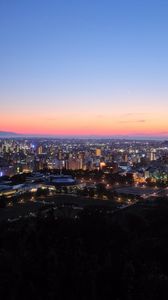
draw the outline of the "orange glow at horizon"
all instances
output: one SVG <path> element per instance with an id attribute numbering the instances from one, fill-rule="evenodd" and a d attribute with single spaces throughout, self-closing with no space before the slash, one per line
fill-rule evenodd
<path id="1" fill-rule="evenodd" d="M 45 112 L 44 108 L 37 113 L 37 108 L 32 112 L 28 112 L 25 115 L 23 111 L 16 112 L 12 114 L 11 113 L 5 114 L 1 117 L 0 124 L 0 131 L 8 131 L 23 134 L 55 135 L 99 135 L 103 136 L 108 135 L 152 135 L 150 136 L 158 135 L 163 136 L 168 135 L 168 120 L 165 112 L 150 112 L 144 114 L 140 113 L 123 113 L 116 109 L 116 112 L 108 112 L 107 109 L 101 113 L 93 110 L 80 112 L 70 110 L 69 112 L 59 111 L 54 114 L 54 109 Z"/>
<path id="2" fill-rule="evenodd" d="M 23 134 L 58 135 L 154 135 L 168 135 L 168 131 L 165 130 L 167 129 L 161 125 L 163 124 L 157 124 L 161 126 L 154 125 L 156 126 L 144 126 L 146 125 L 140 126 L 118 126 L 118 124 L 112 123 L 111 126 L 106 126 L 106 124 L 99 124 L 96 126 L 91 126 L 84 124 L 80 124 L 74 122 L 70 124 L 68 122 L 62 127 L 60 123 L 53 126 L 48 126 L 45 124 L 38 124 L 35 122 L 31 122 L 31 124 L 23 123 L 19 123 L 14 122 L 14 124 L 10 122 L 10 124 L 1 126 L 0 131 L 9 131 L 18 133 Z"/>

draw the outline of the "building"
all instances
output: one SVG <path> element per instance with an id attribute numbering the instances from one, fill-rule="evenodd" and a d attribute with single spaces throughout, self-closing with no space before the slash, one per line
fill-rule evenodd
<path id="1" fill-rule="evenodd" d="M 43 149 L 41 145 L 37 148 L 37 154 L 40 155 L 43 153 Z"/>
<path id="2" fill-rule="evenodd" d="M 95 152 L 96 156 L 101 156 L 101 149 L 97 148 Z"/>

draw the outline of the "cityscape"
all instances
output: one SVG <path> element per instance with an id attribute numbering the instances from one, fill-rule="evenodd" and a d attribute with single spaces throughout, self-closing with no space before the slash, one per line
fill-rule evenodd
<path id="1" fill-rule="evenodd" d="M 63 195 L 80 196 L 97 200 L 105 200 L 113 202 L 121 208 L 126 206 L 134 204 L 139 201 L 154 201 L 159 197 L 168 197 L 168 141 L 158 140 L 135 140 L 113 139 L 86 139 L 32 138 L 2 138 L 0 141 L 0 194 L 3 199 L 3 205 L 10 208 L 17 203 L 23 204 L 39 198 L 40 193 L 48 199 L 46 203 L 52 202 L 54 195 Z M 29 211 L 30 216 L 32 211 Z M 33 203 L 32 208 L 34 212 Z"/>

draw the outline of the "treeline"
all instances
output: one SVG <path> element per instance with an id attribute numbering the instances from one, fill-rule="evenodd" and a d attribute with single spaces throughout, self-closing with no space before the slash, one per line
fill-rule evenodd
<path id="1" fill-rule="evenodd" d="M 78 219 L 55 219 L 52 213 L 46 218 L 24 219 L 14 223 L 0 223 L 0 291 L 2 299 L 37 299 L 41 300 L 45 299 L 80 299 L 85 300 L 91 299 L 96 300 L 103 299 L 125 300 L 164 299 L 168 292 L 168 205 L 167 200 L 161 199 L 153 203 L 146 205 L 142 203 L 110 215 L 89 207 L 83 211 Z"/>

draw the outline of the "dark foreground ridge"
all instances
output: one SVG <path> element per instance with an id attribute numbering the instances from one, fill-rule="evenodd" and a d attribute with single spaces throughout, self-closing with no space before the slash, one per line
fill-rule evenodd
<path id="1" fill-rule="evenodd" d="M 90 299 L 97 300 L 101 299 L 126 300 L 153 300 L 157 299 L 162 300 L 168 292 L 168 202 L 164 199 L 159 199 L 147 204 L 141 203 L 108 215 L 108 209 L 97 209 L 93 207 L 85 207 L 76 219 L 64 216 L 55 218 L 53 210 L 49 210 L 47 215 L 40 214 L 35 218 L 24 218 L 14 222 L 0 222 L 0 291 L 2 299 L 42 299 L 77 299 L 86 300 Z"/>

